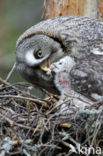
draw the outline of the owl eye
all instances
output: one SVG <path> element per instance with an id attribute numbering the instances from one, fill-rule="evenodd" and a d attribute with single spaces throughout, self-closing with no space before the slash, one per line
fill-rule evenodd
<path id="1" fill-rule="evenodd" d="M 34 54 L 37 59 L 42 58 L 43 58 L 43 55 L 41 50 L 39 50 Z"/>

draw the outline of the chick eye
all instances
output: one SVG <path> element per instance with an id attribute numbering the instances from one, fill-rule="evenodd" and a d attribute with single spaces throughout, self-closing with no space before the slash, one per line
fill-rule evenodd
<path id="1" fill-rule="evenodd" d="M 38 59 L 43 57 L 42 51 L 40 50 L 39 50 L 35 53 L 35 57 Z"/>

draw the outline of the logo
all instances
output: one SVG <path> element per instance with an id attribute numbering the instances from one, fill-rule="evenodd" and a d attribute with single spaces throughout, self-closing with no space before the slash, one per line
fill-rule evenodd
<path id="1" fill-rule="evenodd" d="M 75 148 L 75 147 L 71 145 L 71 150 L 68 152 L 72 153 L 83 154 L 87 155 L 91 154 L 100 155 L 102 154 L 102 151 L 100 147 L 95 147 L 97 148 L 90 146 L 89 148 L 87 145 L 83 146 L 80 146 L 80 144 L 77 144 L 77 148 Z"/>

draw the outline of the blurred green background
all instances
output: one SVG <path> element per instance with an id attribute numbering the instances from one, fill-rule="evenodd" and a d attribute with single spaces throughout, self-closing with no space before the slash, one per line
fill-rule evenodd
<path id="1" fill-rule="evenodd" d="M 43 0 L 0 0 L 0 78 L 1 76 L 4 80 L 13 65 L 15 58 L 15 49 L 16 41 L 21 33 L 22 33 L 28 28 L 42 20 L 43 8 Z M 24 81 L 19 75 L 16 71 L 11 78 L 10 81 L 13 82 Z"/>

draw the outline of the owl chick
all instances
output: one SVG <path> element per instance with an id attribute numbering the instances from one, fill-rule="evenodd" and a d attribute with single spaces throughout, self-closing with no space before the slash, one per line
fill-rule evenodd
<path id="1" fill-rule="evenodd" d="M 60 92 L 63 98 L 65 93 L 65 95 L 72 95 L 72 91 L 74 95 L 74 92 L 79 93 L 87 98 L 88 98 L 95 101 L 101 100 L 103 97 L 103 58 L 99 56 L 95 57 L 94 55 L 90 55 L 89 58 L 81 59 L 78 60 L 78 62 L 74 62 L 76 61 L 71 57 L 67 56 L 62 59 L 59 61 L 51 65 L 51 72 L 52 70 L 55 74 L 54 77 L 54 81 L 55 85 Z"/>
<path id="2" fill-rule="evenodd" d="M 64 94 L 69 95 L 71 92 L 71 83 L 70 72 L 73 67 L 75 64 L 75 63 L 74 59 L 68 56 L 67 56 L 63 58 L 58 61 L 59 62 L 54 63 L 50 66 L 50 70 L 55 74 L 54 77 L 54 82 L 59 91 L 60 91 L 61 95 L 62 96 L 66 95 Z"/>
<path id="3" fill-rule="evenodd" d="M 71 85 L 71 75 L 70 73 L 73 68 L 76 64 L 73 58 L 68 56 L 65 57 L 61 59 L 57 62 L 52 64 L 50 67 L 50 68 L 54 75 L 54 83 L 57 88 L 59 91 L 61 95 L 60 101 L 61 103 L 61 100 L 64 101 L 61 107 L 60 108 L 60 112 L 64 112 L 68 113 L 67 112 L 71 113 L 72 112 L 71 109 L 73 109 L 73 106 L 77 106 L 74 108 L 85 108 L 85 106 L 89 104 L 87 103 L 92 101 L 88 99 L 82 95 L 73 90 L 72 86 Z M 51 72 L 47 73 L 50 74 L 50 73 Z M 66 104 L 65 102 L 66 100 Z"/>

